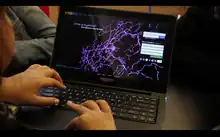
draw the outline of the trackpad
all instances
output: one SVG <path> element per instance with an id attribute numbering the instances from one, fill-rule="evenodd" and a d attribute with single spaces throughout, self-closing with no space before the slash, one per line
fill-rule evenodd
<path id="1" fill-rule="evenodd" d="M 17 119 L 29 127 L 33 129 L 50 130 L 57 130 L 64 129 L 64 127 L 74 118 L 78 115 L 70 110 L 66 110 L 53 108 L 43 108 L 28 106 L 24 106 L 26 107 L 22 107 L 22 109 L 17 118 Z"/>

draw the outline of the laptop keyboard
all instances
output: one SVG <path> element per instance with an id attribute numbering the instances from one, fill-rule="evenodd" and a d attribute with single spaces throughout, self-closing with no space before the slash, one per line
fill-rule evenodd
<path id="1" fill-rule="evenodd" d="M 116 118 L 134 121 L 147 123 L 152 124 L 156 123 L 157 114 L 159 99 L 157 98 L 153 98 L 150 96 L 139 94 L 141 95 L 133 95 L 126 92 L 122 92 L 118 91 L 95 88 L 87 87 L 74 86 L 74 88 L 59 89 L 57 88 L 43 88 L 40 92 L 41 95 L 51 97 L 51 96 L 56 97 L 60 99 L 60 103 L 58 106 L 63 108 L 67 108 L 66 104 L 68 100 L 78 104 L 80 104 L 86 101 L 87 100 L 97 100 L 101 99 L 107 101 L 111 107 L 113 114 L 114 117 Z"/>

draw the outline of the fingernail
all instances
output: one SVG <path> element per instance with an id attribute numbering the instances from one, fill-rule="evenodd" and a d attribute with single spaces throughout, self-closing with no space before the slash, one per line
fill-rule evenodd
<path id="1" fill-rule="evenodd" d="M 67 101 L 67 104 L 73 104 L 73 102 L 71 101 Z"/>
<path id="2" fill-rule="evenodd" d="M 55 105 L 58 105 L 60 101 L 61 100 L 57 99 L 55 101 Z"/>

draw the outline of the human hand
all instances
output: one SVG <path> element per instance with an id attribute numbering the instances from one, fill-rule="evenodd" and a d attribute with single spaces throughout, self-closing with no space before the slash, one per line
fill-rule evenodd
<path id="1" fill-rule="evenodd" d="M 16 104 L 23 104 L 30 105 L 28 104 L 35 105 L 51 105 L 59 103 L 59 100 L 53 97 L 45 97 L 39 96 L 39 89 L 42 87 L 48 87 L 55 86 L 60 88 L 64 88 L 64 86 L 61 78 L 58 73 L 54 70 L 46 66 L 36 65 L 31 66 L 25 71 L 21 73 L 8 78 L 3 78 L 2 83 L 2 91 L 0 91 L 1 100 Z"/>
<path id="2" fill-rule="evenodd" d="M 68 106 L 75 112 L 81 116 L 74 118 L 66 128 L 67 129 L 89 130 L 116 130 L 116 128 L 114 120 L 110 107 L 106 101 L 102 100 L 94 101 L 90 100 L 80 105 L 78 104 L 74 104 L 70 102 L 67 103 Z"/>

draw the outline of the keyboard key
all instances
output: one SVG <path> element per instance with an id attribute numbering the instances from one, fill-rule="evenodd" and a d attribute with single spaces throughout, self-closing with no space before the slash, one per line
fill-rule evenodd
<path id="1" fill-rule="evenodd" d="M 95 96 L 99 95 L 97 94 L 99 93 L 94 93 Z"/>
<path id="2" fill-rule="evenodd" d="M 140 112 L 140 115 L 145 116 L 147 116 L 147 113 L 145 112 Z"/>
<path id="3" fill-rule="evenodd" d="M 41 95 L 44 96 L 49 97 L 53 97 L 54 93 L 53 95 L 53 92 L 42 92 Z"/>
<path id="4" fill-rule="evenodd" d="M 133 107 L 130 109 L 137 110 L 141 110 L 141 108 L 139 107 Z"/>
<path id="5" fill-rule="evenodd" d="M 146 108 L 148 107 L 148 104 L 138 104 L 139 107 Z"/>
<path id="6" fill-rule="evenodd" d="M 138 120 L 138 116 L 136 115 L 132 115 L 131 119 L 134 120 Z"/>
<path id="7" fill-rule="evenodd" d="M 120 109 L 121 113 L 128 113 L 128 110 L 126 109 L 121 109 L 121 111 Z"/>
<path id="8" fill-rule="evenodd" d="M 135 99 L 138 97 L 134 95 L 133 94 L 132 98 Z"/>
<path id="9" fill-rule="evenodd" d="M 111 102 L 115 102 L 117 100 L 114 99 L 110 99 Z"/>
<path id="10" fill-rule="evenodd" d="M 146 118 L 144 116 L 140 116 L 139 119 L 141 121 L 146 121 Z"/>
<path id="11" fill-rule="evenodd" d="M 154 124 L 156 122 L 154 118 L 149 117 L 145 120 L 148 122 Z"/>
<path id="12" fill-rule="evenodd" d="M 155 117 L 155 114 L 153 113 L 148 113 L 148 115 L 147 113 L 148 117 Z"/>
<path id="13" fill-rule="evenodd" d="M 61 107 L 67 107 L 66 103 L 65 103 L 61 105 L 63 106 Z"/>
<path id="14" fill-rule="evenodd" d="M 124 113 L 120 113 L 119 116 L 120 118 L 131 119 L 132 119 L 132 115 L 130 114 Z"/>
<path id="15" fill-rule="evenodd" d="M 145 100 L 150 100 L 150 98 L 148 97 L 144 97 Z"/>
<path id="16" fill-rule="evenodd" d="M 156 105 L 158 103 L 154 101 L 151 101 L 150 104 L 152 105 Z"/>
<path id="17" fill-rule="evenodd" d="M 138 114 L 140 113 L 138 111 L 130 110 L 128 110 L 128 113 L 133 114 L 139 115 Z"/>
<path id="18" fill-rule="evenodd" d="M 151 113 L 155 113 L 157 111 L 154 109 L 149 109 L 148 111 Z"/>
<path id="19" fill-rule="evenodd" d="M 54 90 L 54 94 L 60 94 L 60 90 Z"/>
<path id="20" fill-rule="evenodd" d="M 54 90 L 52 89 L 42 89 L 44 93 L 54 93 Z"/>
<path id="21" fill-rule="evenodd" d="M 61 95 L 61 98 L 65 98 L 65 95 Z"/>
<path id="22" fill-rule="evenodd" d="M 121 103 L 122 101 L 121 100 L 117 100 L 117 103 Z"/>
<path id="23" fill-rule="evenodd" d="M 137 98 L 141 100 L 145 98 L 141 96 L 139 96 L 139 97 Z"/>
<path id="24" fill-rule="evenodd" d="M 157 99 L 153 98 L 151 98 L 151 101 L 157 101 Z"/>
<path id="25" fill-rule="evenodd" d="M 137 102 L 138 103 L 149 104 L 150 101 L 142 99 L 138 99 Z"/>
<path id="26" fill-rule="evenodd" d="M 154 105 L 149 105 L 149 108 L 154 109 L 157 107 Z"/>
<path id="27" fill-rule="evenodd" d="M 110 102 L 109 105 L 113 107 L 114 106 L 115 106 L 117 105 L 113 102 Z"/>
<path id="28" fill-rule="evenodd" d="M 58 98 L 60 97 L 60 95 L 55 93 L 53 96 L 53 97 Z"/>
<path id="29" fill-rule="evenodd" d="M 115 109 L 117 108 L 113 107 L 111 109 L 113 112 L 117 110 Z"/>

